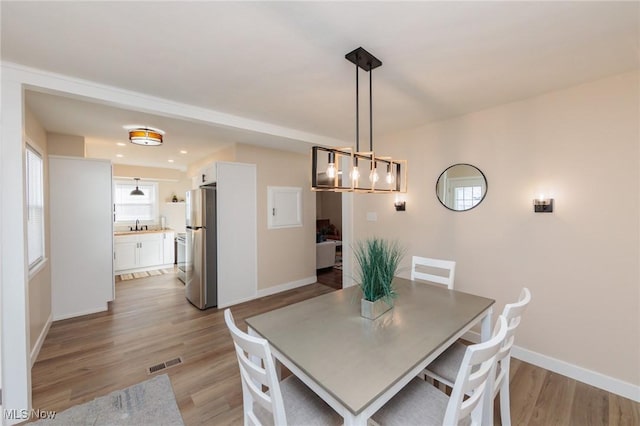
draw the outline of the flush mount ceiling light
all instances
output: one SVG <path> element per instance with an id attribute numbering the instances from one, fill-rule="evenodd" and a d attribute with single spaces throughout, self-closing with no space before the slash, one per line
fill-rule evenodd
<path id="1" fill-rule="evenodd" d="M 144 192 L 139 189 L 138 184 L 140 178 L 134 178 L 134 179 L 136 182 L 136 188 L 130 192 L 130 195 L 135 196 L 143 196 L 145 195 Z"/>
<path id="2" fill-rule="evenodd" d="M 345 55 L 345 58 L 355 65 L 356 73 L 356 142 L 355 151 L 351 148 L 329 148 L 317 146 L 312 148 L 312 189 L 320 191 L 340 191 L 385 193 L 394 192 L 406 192 L 406 160 L 395 160 L 387 156 L 375 156 L 373 148 L 373 113 L 372 70 L 382 65 L 381 61 L 361 47 Z M 360 136 L 359 131 L 359 76 L 360 68 L 369 73 L 369 151 L 361 152 L 359 145 Z M 378 170 L 381 166 L 384 174 L 382 178 Z"/>
<path id="3" fill-rule="evenodd" d="M 138 128 L 133 128 L 129 129 L 129 139 L 131 143 L 144 146 L 157 146 L 163 144 L 163 139 L 164 131 L 148 127 L 140 127 Z"/>

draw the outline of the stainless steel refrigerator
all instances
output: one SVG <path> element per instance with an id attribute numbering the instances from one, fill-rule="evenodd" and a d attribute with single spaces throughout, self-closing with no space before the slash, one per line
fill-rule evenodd
<path id="1" fill-rule="evenodd" d="M 216 228 L 216 185 L 208 185 L 186 192 L 186 281 L 185 286 L 186 298 L 194 305 L 200 309 L 205 309 L 217 306 L 217 259 Z"/>

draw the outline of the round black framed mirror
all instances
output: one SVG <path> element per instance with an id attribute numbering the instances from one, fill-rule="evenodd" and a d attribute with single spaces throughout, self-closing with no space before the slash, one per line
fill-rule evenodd
<path id="1" fill-rule="evenodd" d="M 443 206 L 453 211 L 466 211 L 472 209 L 478 205 L 484 200 L 487 190 L 487 181 L 485 176 L 481 170 L 471 164 L 459 163 L 450 166 L 441 173 L 436 184 L 436 192 L 438 199 Z"/>

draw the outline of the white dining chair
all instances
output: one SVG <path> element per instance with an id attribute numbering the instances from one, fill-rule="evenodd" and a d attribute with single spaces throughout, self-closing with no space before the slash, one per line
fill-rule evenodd
<path id="1" fill-rule="evenodd" d="M 312 391 L 296 377 L 292 375 L 280 382 L 276 373 L 275 363 L 267 340 L 252 336 L 240 330 L 236 325 L 230 309 L 225 309 L 224 318 L 233 339 L 240 371 L 243 395 L 244 425 L 273 425 L 277 426 L 292 425 L 341 425 L 343 419 Z"/>
<path id="2" fill-rule="evenodd" d="M 447 286 L 448 289 L 453 289 L 454 287 L 455 270 L 456 262 L 454 261 L 436 259 L 416 256 L 412 256 L 411 280 L 423 280 Z M 435 272 L 434 269 L 443 270 L 447 275 L 439 275 L 425 271 L 423 268 L 427 268 L 428 271 Z"/>
<path id="3" fill-rule="evenodd" d="M 467 347 L 451 393 L 450 397 L 427 382 L 416 377 L 385 405 L 372 416 L 373 421 L 383 426 L 436 425 L 458 425 L 461 421 L 466 424 L 480 425 L 482 421 L 483 401 L 483 394 L 491 385 L 490 381 L 495 373 L 495 358 L 505 338 L 507 331 L 507 324 L 504 316 L 499 316 L 493 337 L 488 341 Z M 470 392 L 471 394 L 466 400 L 464 395 Z"/>
<path id="4" fill-rule="evenodd" d="M 510 417 L 509 376 L 511 351 L 514 341 L 516 330 L 521 322 L 521 318 L 527 306 L 531 300 L 531 294 L 528 288 L 522 288 L 518 302 L 505 305 L 502 315 L 506 320 L 508 325 L 507 336 L 496 358 L 496 373 L 491 392 L 491 402 L 500 393 L 500 406 L 501 422 L 503 426 L 511 425 Z M 448 386 L 452 387 L 466 351 L 466 345 L 456 342 L 427 367 L 425 371 L 426 375 Z"/>

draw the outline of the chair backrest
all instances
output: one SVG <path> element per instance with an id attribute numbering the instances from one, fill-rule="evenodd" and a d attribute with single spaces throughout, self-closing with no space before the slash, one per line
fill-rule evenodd
<path id="1" fill-rule="evenodd" d="M 286 425 L 286 418 L 282 396 L 271 351 L 267 340 L 252 336 L 242 331 L 236 326 L 230 309 L 225 309 L 224 314 L 225 320 L 233 339 L 239 366 L 242 384 L 245 425 L 250 424 L 261 425 L 254 411 L 254 403 L 258 404 L 273 414 L 274 425 Z M 263 391 L 263 385 L 269 388 Z"/>
<path id="2" fill-rule="evenodd" d="M 493 386 L 493 398 L 497 395 L 504 380 L 510 380 L 507 376 L 509 370 L 508 366 L 511 350 L 514 342 L 516 330 L 520 324 L 522 315 L 531 300 L 531 294 L 528 288 L 524 287 L 521 291 L 519 299 L 517 302 L 505 305 L 502 315 L 507 320 L 507 333 L 503 344 L 496 357 L 496 374 Z"/>
<path id="3" fill-rule="evenodd" d="M 492 338 L 485 342 L 468 346 L 456 378 L 445 414 L 443 425 L 457 425 L 461 420 L 471 416 L 471 425 L 481 425 L 483 405 L 482 401 L 484 393 L 491 384 L 490 378 L 495 374 L 495 362 L 496 356 L 502 345 L 507 333 L 507 320 L 501 315 L 498 319 Z M 470 396 L 465 400 L 465 394 Z"/>
<path id="4" fill-rule="evenodd" d="M 411 276 L 411 280 L 420 279 L 444 285 L 450 289 L 454 289 L 454 282 L 456 261 L 452 261 L 421 257 L 417 256 L 413 256 L 412 259 Z M 448 275 L 444 276 L 419 271 L 420 267 L 446 270 L 447 274 Z"/>

